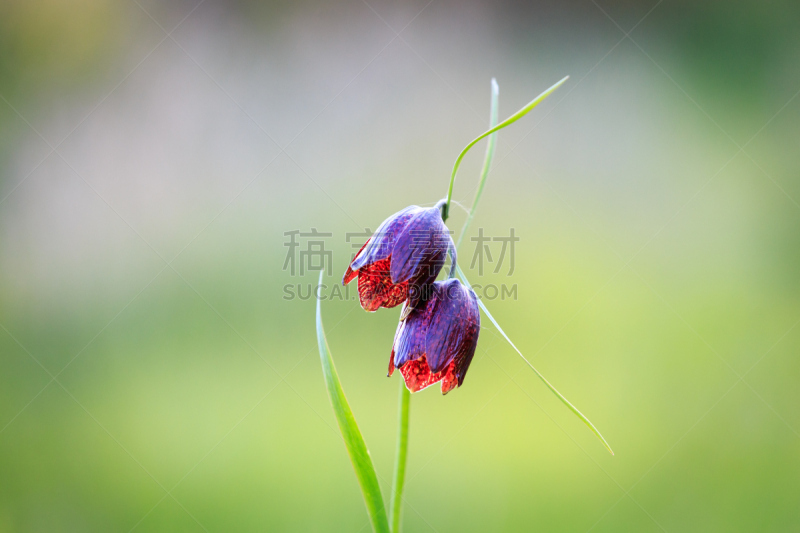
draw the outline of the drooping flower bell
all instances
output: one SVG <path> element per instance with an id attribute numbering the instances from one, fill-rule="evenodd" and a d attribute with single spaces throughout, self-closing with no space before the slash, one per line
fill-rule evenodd
<path id="1" fill-rule="evenodd" d="M 444 264 L 449 249 L 455 259 L 455 248 L 450 234 L 441 217 L 441 204 L 430 208 L 410 206 L 386 219 L 360 250 L 348 267 L 343 277 L 343 286 L 358 276 L 358 289 L 361 306 L 368 311 L 376 311 L 379 307 L 392 308 L 408 300 L 410 309 L 416 308 L 427 296 L 430 285 L 436 278 Z"/>
<path id="2" fill-rule="evenodd" d="M 389 365 L 389 376 L 397 368 L 401 373 L 409 390 L 416 392 L 441 381 L 441 394 L 446 394 L 455 387 L 461 386 L 476 349 L 480 330 L 480 317 L 476 294 L 455 278 L 433 283 L 428 299 L 421 306 L 412 311 L 400 323 L 396 332 Z"/>

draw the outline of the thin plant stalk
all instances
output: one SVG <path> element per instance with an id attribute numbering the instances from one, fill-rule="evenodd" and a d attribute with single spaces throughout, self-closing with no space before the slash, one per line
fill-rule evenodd
<path id="1" fill-rule="evenodd" d="M 452 172 L 444 210 L 446 220 L 449 211 L 456 175 L 462 160 L 471 147 L 482 139 L 503 128 L 515 122 L 523 117 L 563 84 L 570 77 L 567 76 L 549 88 L 519 110 L 499 124 L 491 128 L 476 138 L 467 145 L 458 156 L 454 164 Z"/>
<path id="2" fill-rule="evenodd" d="M 390 507 L 390 529 L 392 533 L 400 533 L 401 529 L 402 509 L 402 495 L 404 487 L 407 458 L 410 408 L 410 400 L 411 394 L 401 379 L 398 403 L 398 423 L 397 444 L 394 474 Z M 495 150 L 497 133 L 490 135 L 476 195 L 472 206 L 459 238 L 456 250 L 460 245 L 467 228 L 473 217 L 478 202 L 480 198 L 490 169 L 493 156 Z M 495 78 L 491 79 L 490 128 L 496 127 L 498 119 L 498 103 L 499 87 Z M 449 213 L 446 208 L 442 213 L 445 222 Z M 451 270 L 451 277 L 456 273 Z"/>
<path id="3" fill-rule="evenodd" d="M 540 95 L 516 113 L 497 126 L 497 115 L 498 89 L 495 79 L 492 79 L 492 91 L 490 129 L 467 145 L 458 157 L 454 166 L 444 210 L 444 214 L 448 212 L 451 201 L 453 187 L 457 170 L 462 158 L 470 148 L 480 140 L 488 135 L 490 136 L 479 182 L 478 189 L 456 245 L 456 250 L 460 246 L 475 212 L 483 190 L 491 165 L 496 139 L 496 131 L 514 122 L 523 116 L 567 80 L 567 76 Z M 484 303 L 479 298 L 478 303 L 480 307 L 499 332 L 523 360 L 549 389 L 577 416 L 581 419 L 600 440 L 609 452 L 613 455 L 615 454 L 602 435 L 587 417 L 583 414 L 556 389 L 524 356 L 506 334 L 488 310 Z M 469 286 L 469 283 L 460 267 L 456 266 L 456 270 L 464 283 Z"/>
<path id="4" fill-rule="evenodd" d="M 615 454 L 603 436 L 586 416 L 584 415 L 555 388 L 528 360 L 515 345 L 506 334 L 491 314 L 481 299 L 477 299 L 478 304 L 488 318 L 504 338 L 512 347 L 523 360 L 534 372 L 547 387 L 577 416 L 581 419 L 600 440 L 608 451 L 613 455 Z M 470 285 L 462 270 L 457 265 L 456 269 L 463 282 L 468 286 Z"/>
<path id="5" fill-rule="evenodd" d="M 403 380 L 400 381 L 397 447 L 390 510 L 391 514 L 388 521 L 376 473 L 368 450 L 343 391 L 326 338 L 322 322 L 320 302 L 318 298 L 316 308 L 316 329 L 323 374 L 330 399 L 343 440 L 360 485 L 372 527 L 376 533 L 400 533 L 402 517 L 402 494 L 405 480 L 408 446 L 410 407 L 410 394 Z M 469 143 L 457 157 L 452 172 L 446 199 L 436 205 L 441 208 L 443 221 L 448 218 L 455 179 L 460 164 L 468 150 L 483 138 L 490 136 L 476 194 L 458 240 L 458 248 L 473 217 L 491 167 L 496 141 L 496 132 L 523 117 L 567 80 L 568 76 L 555 84 L 501 123 L 497 125 L 499 87 L 493 78 L 490 119 L 490 129 Z M 479 306 L 505 339 L 551 391 L 575 414 L 587 425 L 613 455 L 613 451 L 593 424 L 561 394 L 553 386 L 522 354 L 505 333 L 483 303 L 478 299 Z M 452 259 L 451 278 L 456 270 L 466 286 L 470 285 L 463 272 L 456 264 L 454 253 Z M 322 283 L 323 271 L 318 281 Z"/>
<path id="6" fill-rule="evenodd" d="M 404 380 L 401 379 L 398 403 L 398 423 L 397 446 L 391 500 L 391 504 L 390 527 L 391 533 L 399 533 L 401 530 L 402 508 L 402 496 L 404 485 L 407 460 L 409 428 L 410 402 L 411 395 L 405 384 Z"/>
<path id="7" fill-rule="evenodd" d="M 481 197 L 490 169 L 496 145 L 497 135 L 497 131 L 489 136 L 482 168 L 478 187 L 470 210 L 462 228 L 455 249 L 459 248 L 466 234 L 468 227 L 474 216 L 477 205 Z M 490 129 L 496 127 L 498 120 L 498 115 L 499 87 L 495 78 L 491 79 L 490 124 Z"/>

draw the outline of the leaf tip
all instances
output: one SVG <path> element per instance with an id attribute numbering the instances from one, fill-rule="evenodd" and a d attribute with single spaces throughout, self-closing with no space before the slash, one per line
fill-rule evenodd
<path id="1" fill-rule="evenodd" d="M 612 456 L 615 456 L 615 454 L 613 450 L 612 450 L 610 446 L 607 442 L 598 432 L 598 436 L 599 436 L 603 444 Z"/>

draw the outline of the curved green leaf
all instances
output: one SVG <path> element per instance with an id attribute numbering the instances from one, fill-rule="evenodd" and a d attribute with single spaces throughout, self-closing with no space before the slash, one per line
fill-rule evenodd
<path id="1" fill-rule="evenodd" d="M 515 122 L 524 116 L 534 108 L 570 78 L 567 76 L 546 90 L 522 108 L 499 124 L 491 128 L 476 138 L 467 145 L 458 156 L 454 164 L 445 205 L 445 219 L 449 211 L 456 175 L 461 162 L 463 158 L 472 146 L 487 136 Z"/>
<path id="2" fill-rule="evenodd" d="M 592 424 L 590 420 L 586 417 L 572 404 L 543 376 L 523 355 L 506 334 L 488 310 L 482 300 L 478 298 L 478 304 L 485 314 L 505 339 L 525 362 L 551 391 L 577 416 L 581 419 L 600 440 L 609 452 L 613 455 L 615 454 L 608 444 L 597 428 Z M 468 286 L 470 285 L 462 270 L 457 265 L 456 269 L 463 282 Z"/>
<path id="3" fill-rule="evenodd" d="M 389 533 L 389 527 L 382 496 L 376 473 L 368 450 L 343 391 L 326 339 L 321 317 L 321 310 L 320 299 L 317 299 L 316 314 L 316 327 L 318 344 L 324 377 L 330 399 L 344 442 L 352 463 L 361 488 L 373 530 L 377 533 Z M 318 282 L 322 283 L 322 271 Z"/>

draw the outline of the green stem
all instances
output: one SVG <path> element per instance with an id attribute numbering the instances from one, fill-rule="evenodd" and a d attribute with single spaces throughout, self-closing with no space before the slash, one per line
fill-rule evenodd
<path id="1" fill-rule="evenodd" d="M 476 208 L 482 194 L 491 165 L 496 145 L 497 133 L 494 133 L 489 136 L 483 166 L 481 172 L 478 188 L 470 210 L 461 231 L 455 248 L 458 249 L 475 214 Z M 498 104 L 499 88 L 496 80 L 492 77 L 491 84 L 490 123 L 490 129 L 496 126 L 498 121 Z"/>
<path id="2" fill-rule="evenodd" d="M 397 447 L 392 491 L 391 502 L 391 533 L 399 533 L 400 529 L 402 514 L 402 495 L 404 486 L 407 457 L 409 424 L 410 393 L 405 385 L 404 380 L 399 380 L 400 386 L 400 390 L 398 402 L 398 424 Z"/>
<path id="3" fill-rule="evenodd" d="M 470 148 L 482 139 L 503 128 L 515 122 L 524 116 L 564 83 L 570 77 L 567 76 L 549 88 L 515 113 L 496 126 L 488 130 L 473 140 L 464 148 L 455 161 L 451 176 L 444 212 L 446 220 L 449 211 L 456 175 L 462 160 Z"/>

